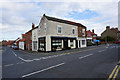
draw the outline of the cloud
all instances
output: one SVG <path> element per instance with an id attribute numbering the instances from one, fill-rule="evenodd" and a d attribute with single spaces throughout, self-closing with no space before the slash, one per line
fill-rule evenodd
<path id="1" fill-rule="evenodd" d="M 69 2 L 64 0 L 54 1 L 55 2 L 50 2 L 51 0 L 44 1 L 40 0 L 41 1 L 37 0 L 36 1 L 30 0 L 24 1 L 18 0 L 14 0 L 10 2 L 7 1 L 9 0 L 2 0 L 0 4 L 1 5 L 3 6 L 0 6 L 0 10 L 2 15 L 0 17 L 2 19 L 0 22 L 0 29 L 2 29 L 3 34 L 5 34 L 6 35 L 2 37 L 5 39 L 11 39 L 9 38 L 15 39 L 23 33 L 24 33 L 32 28 L 31 27 L 32 22 L 36 24 L 37 26 L 39 23 L 41 18 L 44 13 L 50 16 L 56 17 L 59 18 L 73 21 L 81 23 L 87 27 L 87 29 L 95 29 L 95 32 L 100 35 L 101 32 L 105 30 L 105 26 L 109 25 L 112 27 L 116 27 L 118 23 L 117 19 L 118 15 L 118 0 L 115 1 L 111 0 L 105 0 L 100 2 L 96 0 L 93 0 L 92 2 L 85 0 L 86 1 L 81 0 L 80 2 L 76 2 L 77 0 L 76 1 L 70 0 Z M 80 16 L 78 15 L 79 18 L 77 20 L 76 16 L 74 17 L 69 17 L 69 13 L 71 13 L 73 15 L 76 15 L 76 13 L 73 14 L 72 13 L 74 11 L 81 14 L 81 13 L 85 11 L 85 10 L 89 10 L 89 11 L 98 13 L 100 15 L 98 16 L 84 19 L 80 19 Z M 15 36 L 10 36 L 13 35 Z M 73 2 L 70 2 L 71 1 Z"/>

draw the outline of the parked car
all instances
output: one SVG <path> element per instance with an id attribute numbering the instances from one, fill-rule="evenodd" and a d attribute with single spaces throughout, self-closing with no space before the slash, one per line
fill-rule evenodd
<path id="1" fill-rule="evenodd" d="M 15 50 L 16 50 L 20 49 L 16 46 L 13 46 L 14 51 Z"/>
<path id="2" fill-rule="evenodd" d="M 120 39 L 119 41 L 115 41 L 116 44 L 120 44 Z"/>

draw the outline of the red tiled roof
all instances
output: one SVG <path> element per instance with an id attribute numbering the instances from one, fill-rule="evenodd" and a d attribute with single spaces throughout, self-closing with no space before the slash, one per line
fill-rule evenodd
<path id="1" fill-rule="evenodd" d="M 22 34 L 23 39 L 25 36 L 25 34 Z"/>
<path id="2" fill-rule="evenodd" d="M 24 42 L 25 40 L 25 38 L 24 38 L 20 40 L 20 42 Z"/>
<path id="3" fill-rule="evenodd" d="M 85 32 L 87 33 L 85 34 L 90 35 L 98 35 L 94 33 L 89 30 Z"/>
<path id="4" fill-rule="evenodd" d="M 15 41 L 8 41 L 9 43 L 13 43 Z"/>

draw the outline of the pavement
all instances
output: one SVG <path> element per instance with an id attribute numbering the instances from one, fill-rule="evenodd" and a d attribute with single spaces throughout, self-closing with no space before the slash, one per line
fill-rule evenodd
<path id="1" fill-rule="evenodd" d="M 106 45 L 96 46 L 79 49 L 75 49 L 62 51 L 45 53 L 31 52 L 18 50 L 14 50 L 8 47 L 3 47 L 2 54 L 2 69 L 3 73 L 2 74 L 2 78 L 103 78 L 108 79 L 110 80 L 111 78 L 115 79 L 117 78 L 119 79 L 120 72 L 118 63 L 119 57 L 119 51 L 120 46 L 116 44 L 109 44 L 111 45 Z"/>

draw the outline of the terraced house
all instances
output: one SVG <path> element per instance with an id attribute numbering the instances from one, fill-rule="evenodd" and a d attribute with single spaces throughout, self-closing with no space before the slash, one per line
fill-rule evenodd
<path id="1" fill-rule="evenodd" d="M 77 23 L 70 21 L 56 18 L 48 16 L 47 16 L 44 14 L 40 21 L 39 25 L 38 26 L 38 51 L 50 51 L 68 49 L 73 48 L 77 48 L 86 47 L 86 27 L 79 23 Z"/>

